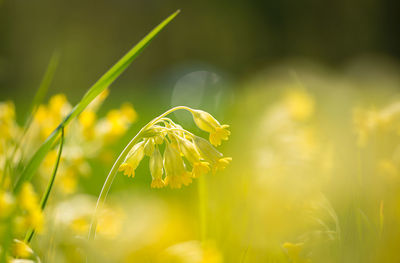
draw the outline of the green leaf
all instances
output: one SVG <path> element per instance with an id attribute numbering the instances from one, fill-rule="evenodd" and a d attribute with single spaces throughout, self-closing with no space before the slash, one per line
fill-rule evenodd
<path id="1" fill-rule="evenodd" d="M 40 204 L 41 210 L 43 211 L 46 205 L 55 180 L 58 169 L 60 163 L 64 142 L 64 128 L 62 128 L 61 131 L 61 136 L 59 150 L 57 156 L 56 162 L 54 167 L 52 176 L 51 176 L 45 191 L 42 197 Z M 25 237 L 25 241 L 28 245 L 30 243 L 35 233 L 35 228 L 31 228 L 27 233 Z"/>
<path id="2" fill-rule="evenodd" d="M 59 56 L 60 58 L 59 52 L 55 51 L 52 56 L 49 63 L 44 76 L 36 93 L 31 106 L 30 110 L 30 114 L 33 115 L 36 111 L 38 106 L 42 103 L 50 85 L 54 77 L 55 72 L 59 62 Z"/>
<path id="3" fill-rule="evenodd" d="M 14 168 L 11 164 L 18 150 L 21 149 L 21 145 L 23 144 L 26 135 L 30 127 L 30 125 L 37 110 L 39 105 L 41 104 L 46 94 L 54 76 L 58 64 L 59 58 L 59 54 L 56 52 L 54 52 L 47 67 L 46 71 L 38 89 L 35 95 L 27 115 L 23 128 L 22 132 L 19 137 L 15 142 L 15 146 L 10 156 L 6 160 L 4 170 L 6 174 L 7 170 L 11 175 L 16 172 L 11 170 L 13 170 L 21 164 L 22 160 L 21 158 L 18 163 Z M 2 180 L 6 177 L 4 175 L 0 180 Z"/>
<path id="4" fill-rule="evenodd" d="M 31 180 L 31 179 L 48 152 L 51 150 L 57 139 L 61 131 L 61 129 L 67 125 L 83 111 L 97 96 L 114 82 L 143 50 L 158 34 L 167 24 L 173 20 L 180 11 L 179 9 L 157 26 L 140 41 L 127 53 L 93 85 L 83 97 L 79 103 L 75 106 L 69 114 L 59 125 L 46 140 L 36 152 L 28 163 L 14 187 L 14 191 L 18 192 L 23 182 Z"/>

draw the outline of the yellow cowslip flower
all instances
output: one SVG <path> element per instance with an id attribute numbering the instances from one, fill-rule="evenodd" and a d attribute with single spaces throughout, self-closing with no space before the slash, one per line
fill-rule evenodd
<path id="1" fill-rule="evenodd" d="M 6 218 L 12 213 L 15 208 L 15 201 L 13 195 L 8 192 L 0 190 L 0 219 L 5 218 Z"/>
<path id="2" fill-rule="evenodd" d="M 195 110 L 191 109 L 191 112 L 193 116 L 193 118 L 197 126 L 201 129 L 205 131 L 210 133 L 209 138 L 210 142 L 215 146 L 216 146 L 220 145 L 222 140 L 228 140 L 229 134 L 230 136 L 230 131 L 226 129 L 229 128 L 229 125 L 222 125 L 210 114 L 204 111 L 200 110 Z"/>
<path id="3" fill-rule="evenodd" d="M 13 102 L 11 101 L 7 101 L 5 102 L 1 102 L 0 105 L 0 120 L 4 122 L 14 120 L 15 118 L 15 106 Z"/>
<path id="4" fill-rule="evenodd" d="M 126 103 L 121 106 L 121 109 L 117 110 L 115 109 L 108 112 L 106 116 L 106 121 L 104 124 L 106 128 L 106 139 L 112 141 L 116 138 L 122 135 L 127 129 L 129 125 L 137 119 L 137 114 L 131 105 Z"/>
<path id="5" fill-rule="evenodd" d="M 152 156 L 153 153 L 155 149 L 155 143 L 153 138 L 147 138 L 144 147 L 144 152 L 146 156 Z"/>
<path id="6" fill-rule="evenodd" d="M 46 106 L 44 105 L 39 105 L 36 111 L 34 116 L 34 120 L 39 123 L 43 123 L 44 122 L 48 119 L 49 115 L 49 113 Z"/>
<path id="7" fill-rule="evenodd" d="M 34 116 L 34 120 L 39 126 L 39 133 L 42 139 L 46 139 L 62 120 L 62 118 L 66 116 L 70 111 L 72 107 L 67 100 L 64 94 L 58 94 L 51 97 L 49 101 L 48 105 L 39 105 L 36 111 Z"/>
<path id="8" fill-rule="evenodd" d="M 27 211 L 22 211 L 22 213 L 20 213 L 16 214 L 13 218 L 13 225 L 17 235 L 21 235 L 29 229 L 34 228 L 36 232 L 41 233 L 43 232 L 44 222 L 44 216 L 42 211 L 39 206 L 33 210 Z"/>
<path id="9" fill-rule="evenodd" d="M 151 187 L 154 188 L 161 188 L 167 185 L 165 183 L 162 178 L 163 172 L 163 159 L 159 150 L 157 146 L 153 152 L 151 156 L 150 155 L 149 165 L 152 178 Z"/>
<path id="10" fill-rule="evenodd" d="M 123 211 L 122 211 L 118 209 L 112 209 L 108 207 L 104 209 L 100 213 L 99 217 L 98 226 L 98 233 L 104 236 L 106 236 L 113 239 L 114 238 L 124 230 L 123 225 L 123 221 L 124 215 Z"/>
<path id="11" fill-rule="evenodd" d="M 20 208 L 26 212 L 23 217 L 22 224 L 27 228 L 31 227 L 36 229 L 38 232 L 42 231 L 44 218 L 43 213 L 38 202 L 38 198 L 31 184 L 29 183 L 24 183 L 20 192 L 18 195 L 17 200 Z"/>
<path id="12" fill-rule="evenodd" d="M 192 181 L 192 177 L 190 173 L 185 169 L 185 165 L 177 148 L 168 143 L 167 142 L 166 148 L 164 154 L 164 166 L 166 174 L 165 183 L 172 188 L 181 188 L 182 185 L 189 185 Z"/>
<path id="13" fill-rule="evenodd" d="M 75 192 L 77 188 L 78 182 L 78 180 L 77 171 L 71 167 L 66 168 L 63 173 L 60 173 L 61 177 L 60 175 L 59 182 L 60 182 L 59 186 L 61 191 L 65 194 L 71 194 Z"/>
<path id="14" fill-rule="evenodd" d="M 65 108 L 68 107 L 69 109 L 69 104 L 65 95 L 63 94 L 56 94 L 50 98 L 49 104 L 49 108 L 50 112 L 57 114 L 65 114 L 67 113 Z"/>
<path id="15" fill-rule="evenodd" d="M 162 144 L 163 144 L 164 140 L 166 134 L 164 132 L 160 132 L 160 133 L 153 137 L 154 141 L 154 143 L 159 145 Z"/>
<path id="16" fill-rule="evenodd" d="M 196 136 L 194 136 L 193 140 L 194 144 L 201 154 L 204 159 L 210 162 L 212 166 L 212 170 L 213 174 L 226 168 L 228 164 L 232 161 L 232 157 L 223 157 L 223 154 L 221 153 L 216 149 L 206 140 L 200 137 Z"/>
<path id="17" fill-rule="evenodd" d="M 25 216 L 24 214 L 24 222 L 25 226 L 32 228 L 33 228 L 39 233 L 43 232 L 44 217 L 43 213 L 40 207 L 38 206 L 33 210 L 29 211 Z"/>
<path id="18" fill-rule="evenodd" d="M 5 147 L 4 142 L 16 136 L 16 133 L 19 127 L 18 126 L 15 119 L 15 107 L 13 102 L 9 101 L 5 102 L 0 102 L 0 139 L 4 140 L 2 143 L 3 145 L 0 146 L 0 155 L 1 153 L 1 147 Z"/>
<path id="19" fill-rule="evenodd" d="M 180 106 L 172 109 L 155 119 L 145 126 L 132 140 L 130 144 L 133 144 L 132 148 L 127 147 L 121 155 L 126 151 L 130 151 L 126 158 L 118 168 L 118 170 L 129 176 L 134 175 L 135 170 L 144 156 L 145 155 L 150 157 L 149 167 L 152 178 L 151 188 L 161 188 L 167 186 L 174 188 L 180 188 L 184 185 L 189 185 L 193 179 L 212 171 L 214 173 L 225 168 L 233 158 L 225 157 L 218 151 L 206 140 L 198 137 L 186 130 L 180 125 L 165 116 L 175 110 L 182 109 L 192 112 L 195 120 L 198 126 L 212 133 L 211 140 L 215 144 L 219 141 L 228 139 L 230 132 L 226 130 L 227 125 L 221 125 L 208 113 L 198 110 L 194 110 L 184 106 Z M 160 152 L 159 145 L 166 143 L 163 155 Z M 225 130 L 219 133 L 219 129 Z M 165 171 L 165 178 L 162 172 Z M 187 170 L 190 166 L 191 171 Z"/>
<path id="20" fill-rule="evenodd" d="M 121 107 L 121 111 L 122 115 L 126 118 L 128 122 L 132 122 L 131 123 L 136 121 L 138 116 L 137 113 L 133 107 L 132 104 L 128 103 L 124 103 Z"/>
<path id="21" fill-rule="evenodd" d="M 39 205 L 38 202 L 38 198 L 34 190 L 32 185 L 29 183 L 24 183 L 19 194 L 17 198 L 18 199 L 18 203 L 22 210 L 32 211 L 36 209 Z"/>
<path id="22" fill-rule="evenodd" d="M 89 224 L 88 219 L 84 216 L 80 216 L 82 217 L 77 217 L 72 220 L 70 226 L 73 231 L 78 234 L 82 235 L 86 234 L 89 227 Z"/>
<path id="23" fill-rule="evenodd" d="M 182 262 L 205 263 L 223 263 L 223 257 L 221 253 L 214 244 L 208 241 L 204 242 L 194 240 L 192 241 L 186 241 L 181 243 L 175 244 L 167 248 L 162 255 L 163 261 L 160 262 Z"/>
<path id="24" fill-rule="evenodd" d="M 119 171 L 123 171 L 125 176 L 126 175 L 129 177 L 134 177 L 135 175 L 135 170 L 138 166 L 144 156 L 144 145 L 145 141 L 143 141 L 135 145 L 129 153 L 123 164 L 119 167 Z"/>
<path id="25" fill-rule="evenodd" d="M 292 89 L 288 91 L 287 92 L 284 101 L 284 103 L 286 107 L 293 119 L 300 120 L 300 121 L 305 120 L 312 116 L 314 112 L 314 99 L 305 90 L 297 88 L 298 89 Z"/>
<path id="26" fill-rule="evenodd" d="M 209 163 L 207 162 L 197 162 L 193 164 L 192 173 L 193 177 L 196 178 L 197 178 L 202 175 L 207 174 L 210 170 Z"/>
<path id="27" fill-rule="evenodd" d="M 15 239 L 13 240 L 12 249 L 12 253 L 14 258 L 22 258 L 22 259 L 31 257 L 34 253 L 32 249 L 24 242 L 17 239 Z"/>
<path id="28" fill-rule="evenodd" d="M 96 114 L 95 112 L 90 110 L 86 110 L 81 113 L 78 118 L 79 122 L 82 127 L 82 132 L 86 139 L 93 139 L 95 134 L 94 126 L 96 122 Z"/>
<path id="29" fill-rule="evenodd" d="M 179 142 L 180 144 L 180 148 L 182 152 L 185 157 L 190 163 L 192 166 L 192 177 L 197 178 L 203 174 L 207 174 L 210 170 L 209 163 L 201 160 L 201 156 L 200 155 L 196 149 L 193 143 L 184 138 L 181 138 Z"/>
<path id="30" fill-rule="evenodd" d="M 122 134 L 126 131 L 126 127 L 124 122 L 121 117 L 122 117 L 119 111 L 117 110 L 112 110 L 107 113 L 106 118 L 109 125 L 109 135 L 112 137 L 118 136 Z"/>
<path id="31" fill-rule="evenodd" d="M 225 169 L 229 164 L 232 160 L 232 158 L 230 157 L 225 157 L 218 159 L 214 166 L 213 165 L 212 171 L 214 175 L 217 171 L 221 171 Z"/>

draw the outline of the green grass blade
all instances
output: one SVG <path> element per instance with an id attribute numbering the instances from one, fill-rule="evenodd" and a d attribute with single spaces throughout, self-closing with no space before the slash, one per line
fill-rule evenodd
<path id="1" fill-rule="evenodd" d="M 35 112 L 38 106 L 42 103 L 50 85 L 52 81 L 57 67 L 58 67 L 59 59 L 60 56 L 58 52 L 55 51 L 52 56 L 42 80 L 33 100 L 32 103 L 29 113 L 30 115 L 34 115 Z"/>
<path id="2" fill-rule="evenodd" d="M 23 182 L 31 179 L 46 155 L 51 149 L 56 141 L 60 133 L 62 128 L 66 126 L 69 122 L 79 115 L 88 105 L 94 99 L 120 76 L 124 71 L 141 52 L 158 34 L 169 22 L 171 22 L 180 11 L 179 9 L 158 25 L 127 53 L 92 86 L 80 101 L 46 140 L 33 156 L 24 170 L 14 187 L 14 191 L 18 191 L 22 185 Z"/>
<path id="3" fill-rule="evenodd" d="M 43 211 L 47 203 L 52 187 L 53 187 L 56 176 L 60 162 L 64 143 L 64 130 L 62 127 L 61 132 L 61 136 L 59 150 L 58 152 L 56 161 L 53 172 L 51 176 L 48 184 L 41 200 L 40 205 L 42 211 Z M 29 244 L 31 241 L 35 233 L 35 229 L 33 228 L 27 232 L 25 239 L 25 242 Z"/>
<path id="4" fill-rule="evenodd" d="M 18 149 L 21 149 L 20 145 L 23 145 L 23 142 L 26 137 L 25 136 L 29 128 L 39 104 L 41 104 L 44 98 L 53 79 L 56 69 L 58 65 L 59 58 L 59 54 L 56 52 L 54 52 L 47 67 L 39 87 L 35 95 L 27 115 L 26 118 L 22 133 L 21 134 L 17 140 L 16 138 L 16 143 L 13 151 L 9 158 L 7 158 L 3 171 L 7 171 L 12 174 L 11 170 L 14 168 L 10 165 L 16 154 Z M 0 186 L 3 182 L 4 175 L 0 180 Z M 23 160 L 21 158 L 20 162 Z"/>
<path id="5" fill-rule="evenodd" d="M 170 21 L 174 19 L 176 15 L 181 11 L 177 10 L 157 26 L 138 43 L 108 71 L 94 84 L 84 96 L 81 101 L 73 110 L 70 115 L 65 120 L 66 124 L 84 110 L 85 107 L 114 81 L 115 81 L 117 77 L 123 73 L 123 72 L 142 51 L 158 34 Z"/>

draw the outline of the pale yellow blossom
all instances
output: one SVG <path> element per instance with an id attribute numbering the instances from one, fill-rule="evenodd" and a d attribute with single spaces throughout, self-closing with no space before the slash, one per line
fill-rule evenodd
<path id="1" fill-rule="evenodd" d="M 215 146 L 216 146 L 220 145 L 222 140 L 228 140 L 230 133 L 228 129 L 230 125 L 222 125 L 210 114 L 204 111 L 200 110 L 191 110 L 192 115 L 195 122 L 198 127 L 203 130 L 209 133 L 210 133 L 209 138 L 210 142 Z"/>

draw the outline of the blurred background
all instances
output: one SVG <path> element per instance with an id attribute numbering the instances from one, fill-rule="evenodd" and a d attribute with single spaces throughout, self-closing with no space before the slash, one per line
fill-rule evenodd
<path id="1" fill-rule="evenodd" d="M 400 10 L 398 2 L 389 0 L 284 1 L 140 1 L 118 0 L 110 1 L 0 0 L 0 101 L 14 100 L 18 123 L 22 122 L 53 53 L 58 52 L 60 59 L 46 101 L 61 92 L 67 97 L 56 97 L 63 107 L 70 109 L 96 80 L 152 28 L 177 9 L 183 11 L 143 52 L 120 78 L 111 86 L 109 95 L 96 114 L 99 121 L 124 102 L 132 103 L 137 115 L 131 116 L 125 131 L 99 149 L 86 151 L 93 143 L 80 152 L 85 167 L 60 177 L 48 216 L 53 222 L 33 246 L 44 259 L 57 262 L 83 262 L 82 247 L 97 252 L 97 261 L 141 262 L 399 262 L 398 245 L 400 233 L 400 127 Z M 181 190 L 151 189 L 147 159 L 141 163 L 134 179 L 120 176 L 115 180 L 109 199 L 109 214 L 104 217 L 97 244 L 83 243 L 93 203 L 116 156 L 137 131 L 153 117 L 175 105 L 185 105 L 209 111 L 222 123 L 231 125 L 232 137 L 218 149 L 234 160 L 224 172 L 206 176 L 201 189 L 197 181 Z M 188 113 L 178 113 L 170 116 L 190 131 L 207 138 L 194 124 Z M 72 166 L 78 158 L 69 159 L 67 150 L 66 163 Z M 73 145 L 75 129 L 71 127 L 70 140 Z M 44 166 L 42 180 L 49 173 Z M 41 137 L 33 143 L 37 145 L 46 137 Z"/>
<path id="2" fill-rule="evenodd" d="M 395 60 L 400 57 L 399 15 L 399 3 L 390 0 L 350 1 L 341 0 L 332 2 L 308 0 L 296 1 L 186 1 L 131 1 L 127 0 L 105 1 L 49 1 L 2 0 L 0 8 L 0 82 L 2 98 L 18 98 L 20 94 L 33 95 L 53 51 L 58 50 L 61 55 L 60 67 L 56 75 L 52 92 L 65 92 L 74 103 L 88 87 L 127 50 L 165 17 L 177 9 L 183 10 L 177 20 L 151 44 L 130 69 L 118 81 L 115 93 L 137 95 L 142 92 L 150 92 L 159 87 L 170 92 L 177 79 L 188 71 L 205 70 L 216 72 L 231 80 L 241 80 L 263 69 L 293 58 L 306 58 L 333 68 L 341 68 L 353 59 L 362 56 L 380 56 Z"/>

